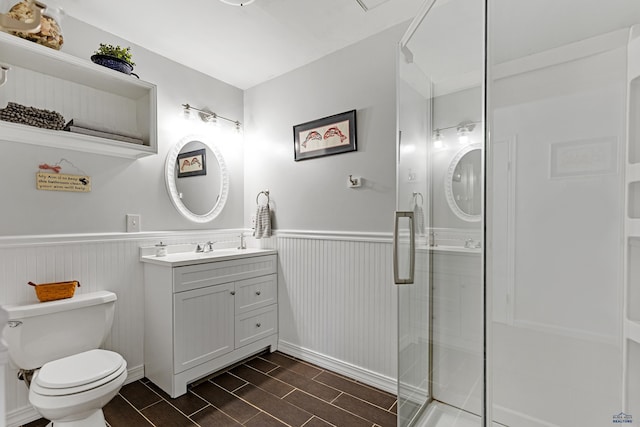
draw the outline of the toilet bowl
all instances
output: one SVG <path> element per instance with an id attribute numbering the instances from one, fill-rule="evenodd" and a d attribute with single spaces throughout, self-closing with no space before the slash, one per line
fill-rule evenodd
<path id="1" fill-rule="evenodd" d="M 127 377 L 126 362 L 119 354 L 109 351 L 96 349 L 50 362 L 35 372 L 29 391 L 29 401 L 38 412 L 45 418 L 51 420 L 56 427 L 104 426 L 105 422 L 102 409 L 118 392 Z"/>
<path id="2" fill-rule="evenodd" d="M 29 390 L 29 402 L 41 416 L 51 421 L 49 426 L 62 427 L 102 427 L 106 425 L 102 409 L 118 392 L 127 378 L 127 363 L 119 353 L 99 348 L 110 331 L 113 319 L 116 296 L 113 292 L 100 291 L 63 300 L 34 304 L 10 306 L 4 307 L 9 315 L 9 326 L 4 329 L 4 337 L 8 344 L 10 360 L 30 377 Z"/>

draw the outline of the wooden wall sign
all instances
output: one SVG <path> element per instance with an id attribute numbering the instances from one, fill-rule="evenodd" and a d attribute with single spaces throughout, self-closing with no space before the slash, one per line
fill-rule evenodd
<path id="1" fill-rule="evenodd" d="M 79 192 L 91 192 L 91 182 L 89 176 L 75 175 L 54 173 L 38 172 L 36 174 L 36 186 L 38 190 L 58 191 Z"/>

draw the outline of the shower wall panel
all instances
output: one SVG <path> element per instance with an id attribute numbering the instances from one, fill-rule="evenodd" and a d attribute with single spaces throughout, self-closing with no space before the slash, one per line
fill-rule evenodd
<path id="1" fill-rule="evenodd" d="M 493 301 L 504 301 L 503 312 L 493 320 L 493 384 L 494 420 L 517 426 L 559 425 L 610 425 L 612 415 L 621 410 L 621 324 L 622 308 L 621 245 L 621 214 L 623 210 L 621 157 L 624 152 L 625 82 L 626 50 L 622 45 L 595 54 L 558 61 L 539 68 L 495 79 L 491 87 L 492 139 L 496 141 L 512 141 L 516 148 L 511 173 L 516 184 L 513 196 L 503 187 L 495 186 L 490 214 L 513 203 L 513 212 L 504 224 L 495 223 L 492 229 L 495 254 L 514 253 L 510 264 L 501 263 L 502 271 L 493 272 Z M 494 75 L 507 66 L 496 66 Z M 511 251 L 504 247 L 510 240 L 513 247 Z"/>

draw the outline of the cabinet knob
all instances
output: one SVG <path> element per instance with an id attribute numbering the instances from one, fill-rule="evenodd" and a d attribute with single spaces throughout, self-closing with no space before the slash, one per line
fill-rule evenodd
<path id="1" fill-rule="evenodd" d="M 260 328 L 258 327 L 261 327 L 261 323 L 257 323 L 256 326 L 256 327 Z"/>
<path id="2" fill-rule="evenodd" d="M 259 290 L 254 293 L 257 295 L 261 295 L 261 290 L 260 292 Z"/>
<path id="3" fill-rule="evenodd" d="M 235 295 L 237 293 L 234 291 L 230 291 L 231 296 L 232 295 Z"/>

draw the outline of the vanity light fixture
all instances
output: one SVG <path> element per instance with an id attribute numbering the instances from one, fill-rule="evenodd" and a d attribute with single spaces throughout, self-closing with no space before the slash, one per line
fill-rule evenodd
<path id="1" fill-rule="evenodd" d="M 208 111 L 196 108 L 188 104 L 182 104 L 184 116 L 185 118 L 189 119 L 195 116 L 194 113 L 197 113 L 200 117 L 202 121 L 215 125 L 219 123 L 219 120 L 221 120 L 235 124 L 235 130 L 240 133 L 241 129 L 241 122 L 221 116 L 213 112 Z"/>
<path id="2" fill-rule="evenodd" d="M 432 139 L 433 143 L 433 147 L 437 149 L 444 147 L 443 136 L 443 131 L 448 130 L 456 129 L 458 140 L 460 144 L 465 145 L 469 143 L 469 137 L 475 126 L 481 122 L 464 121 L 454 126 L 444 127 L 437 128 L 433 133 Z"/>

